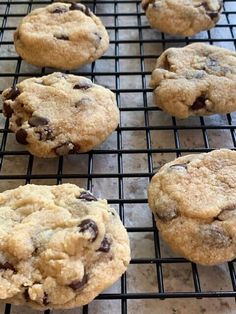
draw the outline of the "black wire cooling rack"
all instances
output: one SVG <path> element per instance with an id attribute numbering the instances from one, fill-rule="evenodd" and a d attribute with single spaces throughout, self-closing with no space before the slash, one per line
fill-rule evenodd
<path id="1" fill-rule="evenodd" d="M 131 266 L 138 266 L 144 269 L 148 265 L 154 266 L 155 276 L 155 288 L 147 291 L 130 291 L 128 285 L 129 270 L 121 279 L 118 292 L 104 293 L 97 297 L 98 301 L 117 300 L 120 304 L 119 310 L 111 313 L 129 313 L 128 301 L 132 300 L 192 298 L 236 298 L 236 275 L 233 261 L 225 265 L 227 277 L 222 280 L 230 282 L 226 289 L 219 287 L 204 288 L 198 266 L 179 257 L 167 256 L 161 252 L 163 244 L 159 236 L 153 219 L 150 214 L 150 224 L 141 225 L 129 224 L 126 218 L 127 206 L 133 210 L 147 208 L 147 196 L 137 188 L 130 194 L 126 193 L 128 181 L 135 180 L 137 186 L 143 179 L 147 184 L 155 171 L 165 162 L 183 154 L 202 152 L 207 152 L 213 149 L 223 147 L 235 149 L 236 145 L 235 129 L 236 125 L 236 116 L 232 114 L 212 117 L 195 117 L 182 121 L 166 115 L 152 104 L 151 91 L 148 85 L 150 75 L 156 59 L 162 51 L 171 46 L 182 46 L 198 41 L 217 45 L 234 50 L 236 46 L 236 1 L 230 0 L 224 1 L 223 12 L 220 22 L 213 30 L 200 33 L 197 37 L 187 38 L 172 37 L 150 29 L 141 7 L 141 2 L 136 0 L 85 1 L 87 5 L 102 19 L 110 34 L 110 49 L 102 58 L 91 65 L 72 73 L 86 76 L 97 82 L 108 86 L 115 92 L 121 115 L 120 125 L 114 133 L 112 145 L 104 145 L 89 153 L 75 156 L 76 171 L 67 171 L 66 165 L 69 161 L 65 156 L 53 161 L 56 165 L 55 171 L 50 173 L 33 171 L 38 164 L 38 159 L 30 155 L 17 144 L 8 145 L 12 135 L 8 128 L 8 120 L 1 118 L 0 183 L 1 190 L 24 183 L 36 183 L 52 184 L 82 180 L 84 188 L 93 189 L 96 180 L 104 181 L 115 180 L 114 193 L 108 197 L 109 203 L 116 207 L 131 237 L 135 234 L 150 234 L 153 242 L 153 256 L 132 257 Z M 52 1 L 9 0 L 5 1 L 0 0 L 0 93 L 8 86 L 28 77 L 43 75 L 53 70 L 26 67 L 24 61 L 14 53 L 12 35 L 20 19 L 36 7 L 48 4 Z M 164 268 L 167 264 L 176 269 L 187 264 L 190 268 L 190 279 L 192 283 L 192 289 L 181 288 L 173 291 L 167 288 Z M 114 167 L 107 170 L 94 168 L 96 158 L 104 159 L 109 158 L 114 162 Z M 146 166 L 132 167 L 141 155 Z M 4 171 L 4 163 L 10 160 L 15 172 L 10 170 Z M 90 304 L 82 308 L 82 314 L 90 313 Z M 26 163 L 24 170 L 18 164 L 21 157 Z M 5 313 L 11 313 L 11 305 L 7 304 L 4 309 Z M 79 166 L 82 158 L 86 158 L 85 169 Z M 128 168 L 126 164 L 127 156 L 130 156 Z M 142 143 L 136 141 L 139 136 L 143 139 Z M 143 313 L 141 304 L 139 313 Z M 127 141 L 127 133 L 130 137 Z M 51 313 L 48 309 L 45 313 Z"/>

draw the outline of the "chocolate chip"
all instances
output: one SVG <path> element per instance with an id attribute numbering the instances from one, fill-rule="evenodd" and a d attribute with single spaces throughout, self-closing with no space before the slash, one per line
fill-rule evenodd
<path id="1" fill-rule="evenodd" d="M 67 12 L 69 10 L 65 7 L 59 7 L 55 9 L 50 13 L 55 14 L 59 14 Z"/>
<path id="2" fill-rule="evenodd" d="M 21 128 L 22 129 L 20 129 L 17 131 L 15 137 L 16 135 L 16 138 L 17 142 L 24 145 L 28 144 L 27 139 L 27 134 L 26 130 L 25 130 Z"/>
<path id="3" fill-rule="evenodd" d="M 208 57 L 206 60 L 206 65 L 209 67 L 217 67 L 219 64 L 218 60 L 214 59 L 216 58 Z"/>
<path id="4" fill-rule="evenodd" d="M 200 236 L 202 236 L 203 240 L 203 242 L 207 244 L 212 247 L 221 248 L 226 247 L 230 245 L 232 240 L 225 232 L 222 227 L 221 227 L 217 225 L 213 224 L 211 225 L 204 225 L 200 227 Z"/>
<path id="5" fill-rule="evenodd" d="M 15 86 L 11 87 L 11 88 L 7 95 L 4 96 L 6 100 L 11 99 L 11 100 L 15 100 L 20 94 L 20 89 L 19 91 L 18 87 Z"/>
<path id="6" fill-rule="evenodd" d="M 170 166 L 170 168 L 182 168 L 187 169 L 187 164 L 185 163 L 181 163 L 183 164 L 175 164 Z"/>
<path id="7" fill-rule="evenodd" d="M 18 117 L 15 121 L 16 124 L 19 128 L 22 124 L 22 118 Z"/>
<path id="8" fill-rule="evenodd" d="M 43 303 L 46 307 L 50 302 L 48 300 L 48 294 L 45 292 L 44 291 Z"/>
<path id="9" fill-rule="evenodd" d="M 62 35 L 54 35 L 55 38 L 59 40 L 69 40 L 69 37 L 66 35 L 60 34 Z"/>
<path id="10" fill-rule="evenodd" d="M 191 107 L 192 110 L 197 110 L 201 109 L 205 107 L 205 99 L 206 101 L 205 97 L 201 96 L 199 98 L 198 96 Z"/>
<path id="11" fill-rule="evenodd" d="M 69 287 L 76 291 L 81 290 L 85 285 L 88 281 L 88 275 L 86 274 L 85 273 L 81 281 L 80 280 L 76 280 L 72 281 L 69 285 Z"/>
<path id="12" fill-rule="evenodd" d="M 94 196 L 91 192 L 87 191 L 83 191 L 78 198 L 79 199 L 85 200 L 88 201 L 97 201 L 97 198 L 95 197 Z"/>
<path id="13" fill-rule="evenodd" d="M 101 35 L 96 32 L 94 34 L 96 38 L 97 43 L 99 43 L 101 41 L 102 37 Z"/>
<path id="14" fill-rule="evenodd" d="M 35 131 L 36 134 L 39 134 L 39 139 L 42 141 L 53 140 L 55 138 L 53 134 L 53 130 L 49 127 L 44 127 L 40 128 L 41 129 Z"/>
<path id="15" fill-rule="evenodd" d="M 37 116 L 33 116 L 28 120 L 28 124 L 29 122 L 30 126 L 34 127 L 37 127 L 41 125 L 47 125 L 49 121 L 48 119 L 43 117 Z"/>
<path id="16" fill-rule="evenodd" d="M 77 10 L 81 11 L 86 15 L 90 17 L 92 14 L 89 8 L 84 5 L 83 5 L 79 3 L 72 3 L 70 9 L 71 10 Z"/>
<path id="17" fill-rule="evenodd" d="M 28 293 L 29 288 L 28 287 L 26 288 L 25 289 L 23 293 L 23 297 L 24 296 L 26 302 L 29 302 L 30 300 L 29 291 Z"/>
<path id="18" fill-rule="evenodd" d="M 217 12 L 207 12 L 207 15 L 213 20 L 219 17 L 219 13 Z"/>
<path id="19" fill-rule="evenodd" d="M 164 222 L 168 222 L 172 220 L 178 216 L 177 213 L 176 209 L 170 208 L 158 208 L 157 212 L 155 213 L 157 218 L 158 218 Z"/>
<path id="20" fill-rule="evenodd" d="M 88 82 L 85 83 L 85 82 L 81 83 L 78 83 L 74 85 L 73 89 L 81 89 L 86 90 L 92 87 L 93 84 Z"/>
<path id="21" fill-rule="evenodd" d="M 62 156 L 67 154 L 71 151 L 73 150 L 74 146 L 71 142 L 66 142 L 55 148 L 55 152 L 58 156 Z"/>
<path id="22" fill-rule="evenodd" d="M 72 150 L 70 150 L 70 153 L 75 153 L 75 154 L 80 152 L 80 145 L 78 144 L 73 143 L 74 146 Z"/>
<path id="23" fill-rule="evenodd" d="M 91 103 L 91 99 L 87 98 L 83 98 L 81 99 L 74 104 L 75 108 L 78 108 L 82 105 L 87 105 Z"/>
<path id="24" fill-rule="evenodd" d="M 91 240 L 92 242 L 96 240 L 98 233 L 98 228 L 96 222 L 91 219 L 86 219 L 82 221 L 78 227 L 80 228 L 80 232 L 83 232 L 81 233 L 88 231 L 90 232 L 92 236 L 92 240 Z"/>
<path id="25" fill-rule="evenodd" d="M 210 7 L 209 7 L 207 2 L 203 2 L 201 5 L 205 8 L 206 14 L 213 20 L 214 20 L 219 17 L 219 12 L 221 11 L 222 5 L 220 5 L 220 8 L 216 11 L 213 10 L 213 12 Z"/>
<path id="26" fill-rule="evenodd" d="M 202 79 L 205 75 L 206 77 L 206 75 L 205 71 L 201 70 L 195 70 L 197 71 L 187 72 L 186 74 L 186 78 L 189 79 Z"/>
<path id="27" fill-rule="evenodd" d="M 144 11 L 146 11 L 148 7 L 149 4 L 148 0 L 145 4 L 145 1 L 143 5 L 142 3 L 142 7 Z"/>
<path id="28" fill-rule="evenodd" d="M 8 262 L 3 263 L 5 264 L 0 263 L 0 269 L 7 270 L 12 270 L 15 274 L 17 272 L 14 266 Z"/>
<path id="29" fill-rule="evenodd" d="M 105 239 L 103 239 L 99 248 L 97 251 L 104 252 L 106 253 L 110 251 L 111 243 L 111 241 L 107 238 L 106 234 L 104 238 Z"/>
<path id="30" fill-rule="evenodd" d="M 13 111 L 10 105 L 9 105 L 5 102 L 3 102 L 3 112 L 6 117 L 9 118 L 12 116 L 13 112 Z"/>
<path id="31" fill-rule="evenodd" d="M 217 216 L 217 217 L 214 218 L 214 220 L 223 221 L 227 220 L 231 220 L 233 215 L 236 215 L 236 204 L 232 204 L 234 205 L 231 205 L 224 207 L 221 211 Z"/>
<path id="32" fill-rule="evenodd" d="M 163 68 L 168 71 L 170 71 L 171 65 L 170 67 L 170 63 L 168 59 L 167 55 L 166 55 L 163 61 Z"/>

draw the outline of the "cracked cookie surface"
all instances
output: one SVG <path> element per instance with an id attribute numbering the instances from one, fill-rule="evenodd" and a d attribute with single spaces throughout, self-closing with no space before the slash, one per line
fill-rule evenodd
<path id="1" fill-rule="evenodd" d="M 98 199 L 89 192 L 71 184 L 65 184 L 57 186 L 50 186 L 28 185 L 19 187 L 13 190 L 6 191 L 0 194 L 0 279 L 0 299 L 13 304 L 24 304 L 38 309 L 55 308 L 71 308 L 86 304 L 94 299 L 98 294 L 111 285 L 126 271 L 130 258 L 130 252 L 128 235 L 115 210 L 109 206 L 105 200 Z"/>
<path id="2" fill-rule="evenodd" d="M 34 155 L 41 157 L 52 157 L 74 153 L 87 152 L 97 145 L 102 143 L 117 126 L 119 118 L 119 113 L 114 95 L 110 90 L 98 85 L 92 83 L 92 81 L 83 77 L 57 72 L 43 77 L 26 79 L 14 87 L 6 89 L 3 93 L 3 111 L 4 115 L 10 118 L 10 129 L 16 133 L 16 140 L 23 145 Z"/>
<path id="3" fill-rule="evenodd" d="M 192 261 L 200 264 L 209 265 L 219 264 L 236 258 L 236 152 L 230 150 L 222 149 L 203 154 L 190 155 L 178 158 L 162 167 L 157 174 L 153 177 L 148 190 L 148 197 L 149 205 L 153 212 L 156 220 L 157 226 L 163 238 L 170 246 L 174 251 Z"/>
<path id="4" fill-rule="evenodd" d="M 181 118 L 186 118 L 190 116 L 199 115 L 223 114 L 235 111 L 236 107 L 235 91 L 236 89 L 236 53 L 226 49 L 199 43 L 195 43 L 182 48 L 170 48 L 163 52 L 158 59 L 154 70 L 153 69 L 150 85 L 154 90 L 154 101 L 156 105 L 171 115 Z"/>
<path id="5" fill-rule="evenodd" d="M 222 0 L 142 0 L 142 4 L 143 8 L 146 13 L 147 18 L 152 28 L 156 28 L 163 32 L 168 33 L 173 35 L 190 36 L 194 35 L 201 31 L 210 29 L 214 27 L 218 21 L 220 17 L 220 13 L 222 8 Z"/>
<path id="6" fill-rule="evenodd" d="M 45 7 L 33 10 L 30 14 L 23 18 L 14 35 L 14 42 L 17 53 L 25 60 L 31 64 L 42 67 L 52 67 L 60 69 L 73 69 L 92 62 L 102 56 L 108 48 L 109 44 L 109 38 L 106 30 L 100 19 L 93 14 L 90 9 L 80 3 L 61 3 L 57 2 Z"/>

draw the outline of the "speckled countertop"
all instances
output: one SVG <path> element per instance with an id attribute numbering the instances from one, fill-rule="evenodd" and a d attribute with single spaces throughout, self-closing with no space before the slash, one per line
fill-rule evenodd
<path id="1" fill-rule="evenodd" d="M 120 43 L 117 47 L 120 56 L 134 55 L 139 57 L 141 53 L 154 56 L 146 59 L 141 66 L 140 58 L 133 59 L 121 58 L 117 64 L 119 72 L 127 72 L 127 76 L 119 75 L 117 83 L 113 75 L 99 75 L 94 77 L 94 81 L 115 90 L 118 81 L 121 89 L 137 89 L 137 92 L 120 93 L 119 104 L 120 108 L 129 108 L 134 107 L 138 110 L 130 111 L 121 110 L 120 127 L 132 127 L 145 126 L 148 120 L 149 125 L 173 126 L 173 121 L 171 117 L 161 111 L 149 110 L 146 115 L 142 109 L 145 101 L 148 106 L 152 106 L 152 96 L 148 91 L 146 100 L 138 89 L 147 88 L 150 77 L 149 73 L 144 76 L 130 74 L 140 71 L 142 65 L 145 72 L 150 72 L 154 66 L 156 57 L 163 49 L 172 46 L 182 46 L 186 43 L 171 42 L 171 36 L 164 36 L 169 41 L 165 44 L 145 42 L 141 47 L 139 43 Z M 93 153 L 92 164 L 88 154 L 64 157 L 62 161 L 63 173 L 70 174 L 86 174 L 90 166 L 92 174 L 110 173 L 115 175 L 108 178 L 94 178 L 90 183 L 95 195 L 110 199 L 119 199 L 119 182 L 116 174 L 118 170 L 118 158 L 114 150 L 118 147 L 116 131 L 110 138 L 98 148 L 112 151 L 104 155 Z M 127 300 L 127 314 L 134 314 L 138 313 L 143 314 L 161 313 L 182 314 L 194 313 L 231 314 L 236 313 L 235 299 L 231 298 L 214 298 L 210 299 L 173 299 L 159 300 L 155 299 Z M 25 154 L 16 156 L 6 155 L 3 159 L 0 175 L 14 175 L 25 174 L 29 171 L 33 174 L 55 174 L 58 170 L 58 159 L 48 160 L 33 158 L 32 168 L 28 168 L 29 155 Z M 152 292 L 158 292 L 156 268 L 154 264 L 130 264 L 127 273 L 127 293 Z M 180 263 L 176 264 L 166 263 L 163 267 L 164 287 L 167 292 L 186 292 L 194 291 L 191 263 Z M 198 266 L 201 288 L 206 291 L 217 290 L 232 290 L 232 285 L 227 264 L 213 267 Z M 126 227 L 152 227 L 153 223 L 150 211 L 146 203 L 124 203 L 125 223 Z M 155 250 L 153 236 L 153 232 L 129 232 L 133 258 L 155 258 Z M 22 73 L 41 73 L 41 69 L 13 59 L 9 61 L 0 61 L 0 73 L 7 72 L 10 76 L 0 77 L 0 91 L 12 84 L 12 75 L 17 69 Z M 123 178 L 123 198 L 136 200 L 146 198 L 146 189 L 148 182 L 148 176 L 139 177 L 129 176 Z M 122 159 L 123 173 L 148 173 L 148 159 L 150 155 L 143 153 L 133 154 L 124 152 Z M 122 140 L 120 144 L 122 149 L 147 149 L 147 139 L 145 130 L 122 130 L 121 135 Z M 201 130 L 183 130 L 177 132 L 178 144 L 180 148 L 204 148 L 206 144 Z M 205 134 L 210 148 L 233 147 L 232 133 L 227 129 L 208 129 Z M 150 134 L 150 144 L 152 148 L 165 149 L 175 149 L 176 145 L 173 130 L 152 130 Z M 128 13 L 142 12 L 141 7 L 134 2 L 112 3 L 101 3 L 97 2 L 96 9 L 98 13 Z M 121 300 L 97 300 L 88 305 L 88 314 L 121 314 Z M 151 39 L 162 39 L 162 35 L 157 31 L 144 27 L 140 33 L 138 29 L 119 29 L 116 39 L 128 40 Z M 121 26 L 147 24 L 146 16 L 134 15 L 119 15 L 116 19 L 112 16 L 101 16 L 106 26 L 112 26 L 115 22 Z M 176 125 L 190 125 L 199 126 L 203 122 L 207 125 L 226 125 L 229 121 L 226 116 L 216 115 L 202 119 L 195 117 L 184 120 L 176 120 Z M 236 29 L 232 28 L 232 33 L 228 27 L 219 27 L 207 32 L 203 32 L 193 38 L 231 38 L 235 35 Z M 160 166 L 176 157 L 175 153 L 167 152 L 151 154 L 154 170 L 157 170 Z M 115 58 L 98 60 L 95 65 L 95 72 L 111 72 L 115 70 Z M 0 191 L 26 183 L 24 179 L 0 180 Z M 22 152 L 24 148 L 15 142 L 13 134 L 8 134 L 5 149 L 9 151 L 16 150 Z M 16 56 L 13 45 L 9 44 L 0 45 L 0 56 Z M 19 13 L 26 14 L 29 4 L 10 5 L 10 14 Z M 36 314 L 40 312 L 23 307 L 13 306 L 11 313 Z M 161 257 L 174 257 L 174 253 L 161 241 Z M 72 182 L 86 188 L 88 183 L 86 178 L 80 179 L 63 179 L 62 182 Z M 82 314 L 82 309 L 52 311 L 53 314 Z M 15 27 L 21 18 L 9 16 L 5 27 Z M 39 179 L 30 180 L 36 184 L 57 184 L 55 179 Z M 236 1 L 225 2 L 225 10 L 236 12 Z M 224 42 L 219 40 L 215 44 L 234 50 L 233 41 Z M 5 30 L 3 34 L 3 41 L 12 41 L 13 30 Z M 121 282 L 119 281 L 106 292 L 120 293 L 121 289 Z M 109 51 L 105 55 L 112 56 L 115 52 L 115 45 L 111 43 Z M 0 14 L 4 13 L 7 6 L 0 1 Z M 236 21 L 236 15 L 229 14 L 228 18 L 231 23 Z M 226 16 L 223 14 L 219 24 L 227 24 Z M 112 41 L 115 37 L 114 29 L 110 28 L 109 33 Z M 0 127 L 4 129 L 5 119 L 1 114 Z M 236 114 L 231 114 L 232 124 L 236 124 Z M 86 66 L 81 71 L 90 72 L 92 67 Z M 32 9 L 43 5 L 37 5 L 32 1 Z M 0 310 L 3 314 L 5 305 L 1 304 Z M 0 25 L 5 22 L 4 18 L 0 17 Z M 19 80 L 26 78 L 20 75 Z"/>

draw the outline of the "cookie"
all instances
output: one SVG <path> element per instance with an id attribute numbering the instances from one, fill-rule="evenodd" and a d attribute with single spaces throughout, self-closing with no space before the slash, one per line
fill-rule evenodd
<path id="1" fill-rule="evenodd" d="M 222 0 L 142 0 L 142 6 L 146 14 L 148 20 L 152 28 L 156 28 L 165 33 L 176 35 L 187 36 L 191 36 L 200 32 L 204 30 L 208 30 L 214 27 L 220 18 L 220 15 L 222 7 Z"/>
<path id="2" fill-rule="evenodd" d="M 57 2 L 49 5 L 43 8 L 33 10 L 30 14 L 23 18 L 19 26 L 14 34 L 14 42 L 17 53 L 25 60 L 29 63 L 41 67 L 51 67 L 70 70 L 92 62 L 102 56 L 108 48 L 109 44 L 109 37 L 105 28 L 100 19 L 93 14 L 86 6 L 80 3 L 61 3 Z"/>
<path id="3" fill-rule="evenodd" d="M 213 265 L 236 259 L 236 151 L 222 149 L 203 154 L 190 155 L 178 158 L 164 165 L 152 179 L 148 191 L 148 202 L 154 214 L 159 231 L 163 238 L 174 251 L 192 261 L 204 265 Z"/>
<path id="4" fill-rule="evenodd" d="M 158 58 L 155 68 L 152 73 L 150 85 L 154 90 L 154 101 L 156 105 L 171 115 L 181 118 L 186 118 L 190 116 L 202 115 L 221 114 L 232 112 L 236 110 L 236 100 L 235 96 L 236 84 L 236 53 L 226 49 L 199 43 L 195 43 L 182 48 L 169 48 Z"/>
<path id="5" fill-rule="evenodd" d="M 58 72 L 43 77 L 26 79 L 14 87 L 6 89 L 3 93 L 3 112 L 6 117 L 10 118 L 10 129 L 16 133 L 16 140 L 21 144 L 25 145 L 29 152 L 39 157 L 52 157 L 64 155 L 71 153 L 87 152 L 97 145 L 103 142 L 108 136 L 117 126 L 119 118 L 119 113 L 114 95 L 110 90 L 98 85 L 94 84 L 88 78 Z"/>
<path id="6" fill-rule="evenodd" d="M 106 200 L 98 199 L 89 192 L 84 190 L 73 184 L 64 184 L 57 186 L 27 185 L 0 193 L 0 287 L 0 300 L 14 304 L 24 304 L 38 309 L 55 308 L 72 308 L 86 304 L 93 300 L 98 294 L 111 285 L 125 272 L 130 260 L 130 252 L 128 235 L 115 210 L 108 205 Z"/>

